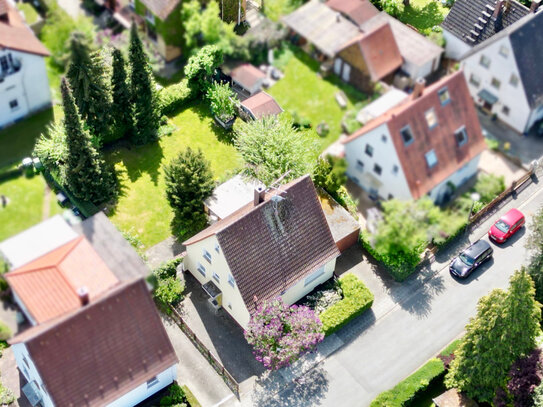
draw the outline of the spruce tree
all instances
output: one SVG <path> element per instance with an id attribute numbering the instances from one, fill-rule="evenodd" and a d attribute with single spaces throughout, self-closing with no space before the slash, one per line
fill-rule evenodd
<path id="1" fill-rule="evenodd" d="M 532 280 L 526 272 L 522 270 L 511 277 L 509 291 L 496 289 L 479 301 L 477 314 L 466 327 L 466 334 L 446 377 L 446 386 L 451 387 L 456 387 L 481 402 L 491 402 L 497 389 L 502 388 L 506 385 L 508 373 L 514 361 L 534 349 L 536 345 L 535 339 L 539 331 L 540 311 L 540 306 L 534 299 L 535 292 Z"/>
<path id="2" fill-rule="evenodd" d="M 110 133 L 110 103 L 109 88 L 106 79 L 106 70 L 104 62 L 99 52 L 92 53 L 83 34 L 79 33 L 74 33 L 71 38 L 70 48 L 71 50 L 71 61 L 67 75 L 68 80 L 77 106 L 82 119 L 88 127 L 92 135 L 105 142 L 109 141 Z"/>
<path id="3" fill-rule="evenodd" d="M 67 151 L 65 163 L 65 174 L 67 186 L 76 198 L 96 204 L 100 204 L 109 200 L 115 195 L 115 188 L 116 184 L 114 172 L 108 168 L 98 152 L 91 143 L 91 136 L 82 124 L 81 119 L 70 88 L 64 77 L 61 84 L 64 113 L 64 124 L 66 136 Z"/>
<path id="4" fill-rule="evenodd" d="M 130 36 L 129 59 L 130 65 L 131 89 L 134 112 L 134 127 L 133 140 L 135 144 L 145 144 L 156 140 L 158 131 L 160 118 L 158 112 L 158 101 L 154 86 L 151 69 L 135 24 L 133 23 L 131 29 Z"/>
<path id="5" fill-rule="evenodd" d="M 121 51 L 115 48 L 111 56 L 113 56 L 111 85 L 112 93 L 112 106 L 111 110 L 112 116 L 113 128 L 112 132 L 115 139 L 121 138 L 126 136 L 130 137 L 133 133 L 133 113 L 130 90 L 127 82 L 127 78 L 125 66 L 125 61 Z"/>

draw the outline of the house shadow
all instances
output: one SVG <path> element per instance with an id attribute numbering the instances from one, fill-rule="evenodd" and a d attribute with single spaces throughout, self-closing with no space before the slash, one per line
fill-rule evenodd
<path id="1" fill-rule="evenodd" d="M 220 361 L 228 372 L 240 383 L 253 376 L 260 376 L 265 370 L 262 364 L 256 361 L 251 348 L 245 339 L 243 330 L 227 312 L 223 309 L 215 311 L 208 302 L 208 297 L 197 280 L 189 272 L 185 272 L 185 300 L 177 307 L 187 325 L 205 345 Z"/>
<path id="2" fill-rule="evenodd" d="M 283 380 L 278 380 L 279 372 L 274 372 L 256 381 L 254 390 L 252 394 L 252 405 L 263 407 L 299 407 L 321 405 L 329 389 L 329 381 L 326 372 L 323 367 L 319 365 L 293 381 L 286 386 Z"/>

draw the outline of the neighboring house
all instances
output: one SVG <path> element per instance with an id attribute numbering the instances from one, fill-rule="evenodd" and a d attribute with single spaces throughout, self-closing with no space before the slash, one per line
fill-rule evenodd
<path id="1" fill-rule="evenodd" d="M 278 115 L 283 112 L 283 110 L 272 96 L 265 92 L 261 91 L 250 97 L 244 100 L 240 104 L 240 115 L 245 120 L 257 120 L 267 116 Z"/>
<path id="2" fill-rule="evenodd" d="M 82 297 L 82 306 L 71 312 L 39 325 L 30 328 L 9 341 L 18 366 L 27 383 L 22 390 L 32 405 L 67 407 L 94 406 L 123 407 L 134 406 L 170 384 L 176 379 L 178 359 L 170 342 L 144 279 L 140 279 L 119 285 L 88 303 Z"/>
<path id="3" fill-rule="evenodd" d="M 492 37 L 501 30 L 509 27 L 530 13 L 530 9 L 518 2 L 513 0 L 504 1 L 498 0 L 456 0 L 449 13 L 441 25 L 443 29 L 443 35 L 446 42 L 445 55 L 449 58 L 459 60 L 474 47 Z M 534 1 L 532 8 L 534 12 L 537 9 L 538 3 Z"/>
<path id="4" fill-rule="evenodd" d="M 326 71 L 332 71 L 344 81 L 351 84 L 364 92 L 373 92 L 374 82 L 383 81 L 391 83 L 394 75 L 402 64 L 402 59 L 391 29 L 390 24 L 384 23 L 369 30 L 363 31 L 353 22 L 318 0 L 312 0 L 283 18 L 283 22 L 290 28 L 292 39 L 322 63 L 322 69 Z"/>
<path id="5" fill-rule="evenodd" d="M 49 52 L 24 22 L 16 8 L 6 0 L 0 0 L 0 128 L 8 125 L 28 115 L 51 106 L 51 97 L 45 63 L 45 57 L 50 56 Z"/>
<path id="6" fill-rule="evenodd" d="M 325 3 L 329 8 L 342 14 L 356 25 L 360 25 L 371 19 L 379 14 L 379 10 L 368 0 L 329 0 Z"/>
<path id="7" fill-rule="evenodd" d="M 406 93 L 393 87 L 391 87 L 386 93 L 360 110 L 355 118 L 362 124 L 365 124 L 387 112 L 389 110 L 405 101 L 410 96 Z"/>
<path id="8" fill-rule="evenodd" d="M 185 242 L 187 252 L 183 265 L 201 284 L 210 297 L 209 302 L 217 308 L 221 306 L 241 327 L 246 328 L 251 315 L 263 302 L 280 296 L 286 304 L 292 304 L 308 293 L 315 287 L 332 277 L 339 251 L 335 243 L 310 177 L 304 176 L 269 192 L 262 188 L 255 190 L 254 200 L 232 214 L 214 224 Z"/>
<path id="9" fill-rule="evenodd" d="M 253 65 L 248 63 L 244 63 L 231 71 L 229 76 L 231 77 L 233 89 L 245 96 L 246 97 L 253 95 L 260 92 L 264 84 L 266 77 L 265 73 Z"/>
<path id="10" fill-rule="evenodd" d="M 480 155 L 486 147 L 475 108 L 472 102 L 463 73 L 461 71 L 446 77 L 426 88 L 423 81 L 418 81 L 411 96 L 402 103 L 381 116 L 371 121 L 344 141 L 345 147 L 345 157 L 348 162 L 347 175 L 373 196 L 385 199 L 417 199 L 427 194 L 437 203 L 447 201 L 455 189 L 476 174 Z"/>
<path id="11" fill-rule="evenodd" d="M 543 13 L 539 12 L 527 16 L 474 48 L 466 54 L 461 62 L 468 84 L 470 92 L 476 103 L 489 113 L 494 114 L 502 121 L 521 133 L 526 132 L 539 120 L 543 119 L 543 77 L 540 70 L 543 65 Z"/>

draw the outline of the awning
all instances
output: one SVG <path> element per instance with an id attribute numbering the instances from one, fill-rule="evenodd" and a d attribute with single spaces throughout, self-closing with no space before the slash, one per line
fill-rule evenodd
<path id="1" fill-rule="evenodd" d="M 478 94 L 479 97 L 491 105 L 495 104 L 498 100 L 498 97 L 497 97 L 485 89 L 482 89 Z"/>
<path id="2" fill-rule="evenodd" d="M 215 299 L 221 294 L 221 290 L 215 285 L 213 281 L 210 280 L 202 286 L 202 287 L 209 297 Z"/>

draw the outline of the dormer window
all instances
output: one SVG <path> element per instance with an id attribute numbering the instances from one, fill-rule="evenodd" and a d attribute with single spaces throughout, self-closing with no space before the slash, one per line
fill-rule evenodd
<path id="1" fill-rule="evenodd" d="M 428 168 L 433 168 L 437 163 L 438 162 L 437 157 L 434 150 L 433 149 L 431 150 L 425 154 L 425 158 L 428 166 Z"/>
<path id="2" fill-rule="evenodd" d="M 426 110 L 425 116 L 429 129 L 432 129 L 436 127 L 438 123 L 436 113 L 435 115 L 435 110 L 432 108 L 427 111 Z"/>
<path id="3" fill-rule="evenodd" d="M 449 103 L 450 101 L 450 95 L 446 86 L 438 91 L 438 94 L 441 105 L 445 105 Z"/>
<path id="4" fill-rule="evenodd" d="M 468 138 L 467 133 L 465 127 L 463 127 L 459 129 L 454 133 L 457 144 L 459 147 L 463 145 L 467 142 Z"/>

